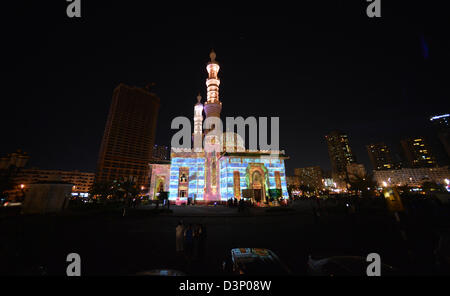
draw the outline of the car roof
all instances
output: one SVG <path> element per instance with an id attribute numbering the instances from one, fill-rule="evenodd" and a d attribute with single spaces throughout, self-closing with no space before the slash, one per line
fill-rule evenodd
<path id="1" fill-rule="evenodd" d="M 277 257 L 271 250 L 263 248 L 233 248 L 231 251 L 232 255 L 235 259 L 239 259 L 252 258 L 261 257 L 276 258 Z"/>
<path id="2" fill-rule="evenodd" d="M 231 250 L 232 259 L 245 273 L 250 274 L 285 274 L 290 272 L 279 259 L 277 255 L 269 249 L 261 248 L 235 248 Z"/>

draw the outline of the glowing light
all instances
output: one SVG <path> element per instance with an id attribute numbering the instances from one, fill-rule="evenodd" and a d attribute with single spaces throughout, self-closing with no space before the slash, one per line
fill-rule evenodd
<path id="1" fill-rule="evenodd" d="M 21 184 L 20 187 L 22 189 L 26 186 L 23 184 Z M 448 184 L 448 183 L 447 182 L 447 184 Z"/>
<path id="2" fill-rule="evenodd" d="M 387 187 L 387 183 L 384 181 L 382 182 L 383 186 L 383 187 Z"/>
<path id="3" fill-rule="evenodd" d="M 442 115 L 436 116 L 430 118 L 431 121 L 442 118 L 449 117 L 450 115 L 450 114 L 446 114 Z"/>

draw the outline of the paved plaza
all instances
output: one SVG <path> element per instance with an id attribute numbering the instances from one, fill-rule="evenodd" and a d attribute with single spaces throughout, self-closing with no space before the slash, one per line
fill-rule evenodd
<path id="1" fill-rule="evenodd" d="M 312 213 L 309 202 L 299 202 L 291 206 L 292 211 L 267 213 L 265 208 L 252 209 L 248 214 L 238 213 L 237 208 L 230 208 L 223 206 L 172 206 L 173 213 L 165 214 L 150 214 L 150 209 L 131 210 L 128 216 L 122 217 L 121 211 L 86 213 L 74 215 L 21 216 L 4 218 L 0 232 L 1 244 L 0 270 L 2 274 L 47 274 L 64 275 L 67 264 L 65 260 L 68 253 L 79 253 L 82 261 L 82 274 L 87 275 L 127 275 L 158 268 L 172 268 L 194 275 L 221 274 L 221 263 L 229 256 L 231 248 L 242 247 L 256 247 L 272 249 L 284 261 L 295 274 L 304 275 L 306 271 L 305 264 L 309 254 L 317 257 L 339 255 L 366 255 L 373 252 L 380 253 L 383 262 L 408 269 L 407 255 L 411 245 L 416 247 L 410 250 L 415 254 L 414 264 L 424 274 L 432 272 L 430 265 L 432 261 L 433 235 L 426 222 L 415 225 L 414 235 L 409 236 L 410 244 L 405 244 L 396 228 L 394 218 L 387 214 L 358 214 L 351 218 L 341 213 L 324 213 L 318 220 Z M 201 257 L 195 260 L 175 252 L 175 227 L 180 218 L 186 224 L 203 223 L 207 231 L 205 251 Z M 409 268 L 409 273 L 415 272 Z"/>

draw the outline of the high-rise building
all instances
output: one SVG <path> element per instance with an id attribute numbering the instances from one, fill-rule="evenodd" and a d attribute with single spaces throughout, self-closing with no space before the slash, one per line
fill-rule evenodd
<path id="1" fill-rule="evenodd" d="M 375 170 L 379 170 L 392 169 L 394 168 L 394 163 L 391 154 L 390 150 L 385 143 L 374 143 L 366 146 L 369 157 L 372 165 Z"/>
<path id="2" fill-rule="evenodd" d="M 160 104 L 160 100 L 154 93 L 150 92 L 149 87 L 143 88 L 128 86 L 122 83 L 115 88 L 101 145 L 96 175 L 96 181 L 101 182 L 110 182 L 121 178 L 134 180 L 139 187 L 149 187 L 149 164 L 152 160 L 152 154 L 154 145 L 156 128 L 157 117 Z"/>
<path id="3" fill-rule="evenodd" d="M 435 128 L 437 133 L 437 135 L 441 143 L 444 148 L 448 158 L 450 158 L 450 114 L 442 114 L 444 115 L 431 116 L 430 120 L 432 124 Z"/>
<path id="4" fill-rule="evenodd" d="M 413 138 L 409 138 L 401 140 L 401 144 L 404 154 L 406 162 L 409 167 L 427 167 L 436 166 L 436 162 L 431 152 L 431 149 L 423 137 L 415 137 Z"/>
<path id="5" fill-rule="evenodd" d="M 301 185 L 305 185 L 312 188 L 319 190 L 322 190 L 324 186 L 323 185 L 323 176 L 322 169 L 318 166 L 313 166 L 311 167 L 299 168 L 295 168 L 294 170 L 294 174 L 298 179 L 298 183 Z"/>
<path id="6" fill-rule="evenodd" d="M 332 131 L 330 134 L 325 136 L 327 143 L 328 147 L 328 151 L 331 163 L 332 171 L 332 176 L 333 180 L 337 183 L 339 187 L 346 187 L 346 180 L 348 180 L 347 167 L 348 164 L 355 163 L 356 161 L 355 157 L 350 147 L 348 137 L 347 135 L 341 132 L 337 131 Z"/>
<path id="7" fill-rule="evenodd" d="M 167 146 L 161 145 L 156 145 L 156 143 L 153 147 L 153 151 L 152 156 L 153 161 L 168 161 L 169 159 L 169 149 Z"/>

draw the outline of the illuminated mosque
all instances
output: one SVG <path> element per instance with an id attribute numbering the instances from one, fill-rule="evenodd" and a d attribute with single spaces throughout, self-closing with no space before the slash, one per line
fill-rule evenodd
<path id="1" fill-rule="evenodd" d="M 194 107 L 194 132 L 192 136 L 194 143 L 199 139 L 204 140 L 204 149 L 193 149 L 171 148 L 171 164 L 150 164 L 151 178 L 150 190 L 149 194 L 151 199 L 157 198 L 159 192 L 168 191 L 170 202 L 178 204 L 186 203 L 188 198 L 198 204 L 205 204 L 222 203 L 233 198 L 237 199 L 246 198 L 257 204 L 264 205 L 272 204 L 273 200 L 279 198 L 288 198 L 285 169 L 285 158 L 284 151 L 255 150 L 245 149 L 243 141 L 237 134 L 228 132 L 219 137 L 209 130 L 203 130 L 203 111 L 206 118 L 213 117 L 220 118 L 222 103 L 219 99 L 219 89 L 220 81 L 218 74 L 220 68 L 215 59 L 217 55 L 212 51 L 206 69 L 209 77 L 206 79 L 207 99 L 202 105 L 200 94 L 197 98 L 198 102 Z M 220 145 L 224 148 L 219 149 Z"/>

